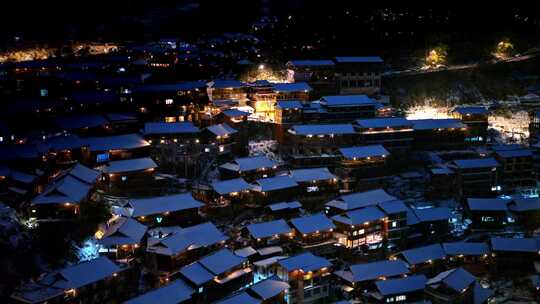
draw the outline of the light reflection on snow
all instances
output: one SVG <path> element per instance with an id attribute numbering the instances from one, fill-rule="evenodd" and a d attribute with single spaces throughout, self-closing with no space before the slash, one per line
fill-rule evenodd
<path id="1" fill-rule="evenodd" d="M 99 257 L 99 251 L 101 246 L 94 240 L 93 239 L 89 239 L 85 241 L 84 241 L 81 247 L 76 246 L 75 244 L 74 246 L 76 250 L 76 254 L 80 262 L 87 261 L 95 259 Z"/>

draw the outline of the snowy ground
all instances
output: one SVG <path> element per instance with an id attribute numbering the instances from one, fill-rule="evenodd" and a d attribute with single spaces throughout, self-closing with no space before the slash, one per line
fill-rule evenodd
<path id="1" fill-rule="evenodd" d="M 273 140 L 262 140 L 258 141 L 249 141 L 249 154 L 250 156 L 259 155 L 265 155 L 271 159 L 278 161 L 282 161 L 281 157 L 280 156 L 277 152 L 277 145 L 278 145 L 277 141 Z"/>
<path id="2" fill-rule="evenodd" d="M 501 143 L 521 143 L 527 141 L 529 134 L 529 125 L 530 119 L 528 113 L 523 110 L 517 110 L 515 111 L 510 111 L 505 115 L 500 114 L 490 115 L 488 120 L 489 122 L 489 128 L 497 131 L 498 136 L 495 140 Z"/>
<path id="3" fill-rule="evenodd" d="M 529 136 L 529 125 L 530 119 L 527 111 L 519 108 L 510 102 L 502 101 L 497 104 L 506 106 L 505 110 L 490 114 L 488 121 L 494 141 L 498 143 L 525 143 Z M 445 106 L 438 105 L 430 100 L 426 100 L 425 104 L 410 107 L 405 111 L 407 119 L 440 119 L 451 118 L 450 113 L 454 106 L 451 105 Z M 463 104 L 462 106 L 486 106 L 485 102 L 484 103 L 472 104 L 467 105 Z"/>

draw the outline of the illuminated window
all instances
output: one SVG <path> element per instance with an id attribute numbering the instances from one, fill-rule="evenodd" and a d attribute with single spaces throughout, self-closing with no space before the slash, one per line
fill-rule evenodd
<path id="1" fill-rule="evenodd" d="M 392 222 L 391 226 L 393 227 L 391 228 L 396 228 L 397 226 L 397 221 L 393 221 L 395 222 Z"/>
<path id="2" fill-rule="evenodd" d="M 219 152 L 224 152 L 225 149 L 224 146 L 219 146 Z"/>
<path id="3" fill-rule="evenodd" d="M 127 181 L 127 176 L 122 176 L 121 178 L 121 182 L 122 180 L 123 182 Z"/>
<path id="4" fill-rule="evenodd" d="M 102 154 L 98 154 L 96 157 L 96 159 L 97 163 L 101 163 L 106 162 L 109 160 L 109 153 L 104 153 Z"/>
<path id="5" fill-rule="evenodd" d="M 319 187 L 317 186 L 309 186 L 311 187 L 307 187 L 307 192 L 315 192 L 319 191 Z"/>
<path id="6" fill-rule="evenodd" d="M 395 298 L 397 302 L 398 301 L 405 301 L 406 299 L 406 295 L 402 295 L 398 296 Z"/>
<path id="7" fill-rule="evenodd" d="M 168 106 L 169 105 L 173 104 L 173 99 L 166 99 L 165 102 Z"/>

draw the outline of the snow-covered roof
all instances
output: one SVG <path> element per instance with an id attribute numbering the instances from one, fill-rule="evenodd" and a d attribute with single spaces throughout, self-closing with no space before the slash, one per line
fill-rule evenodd
<path id="1" fill-rule="evenodd" d="M 434 245 L 425 246 L 407 250 L 401 252 L 401 254 L 410 265 L 414 265 L 430 261 L 434 261 L 436 260 L 443 259 L 446 255 L 441 245 L 439 244 L 432 244 Z"/>
<path id="2" fill-rule="evenodd" d="M 289 132 L 296 135 L 333 135 L 354 134 L 356 133 L 354 129 L 352 124 L 312 124 L 308 125 L 296 125 L 292 126 Z"/>
<path id="3" fill-rule="evenodd" d="M 283 100 L 281 101 L 277 101 L 276 106 L 277 107 L 281 109 L 300 109 L 303 107 L 301 102 L 297 100 Z"/>
<path id="4" fill-rule="evenodd" d="M 308 83 L 304 82 L 298 82 L 294 83 L 273 83 L 274 90 L 278 92 L 308 92 L 312 90 Z"/>
<path id="5" fill-rule="evenodd" d="M 235 178 L 237 179 L 233 179 L 221 181 L 216 181 L 212 183 L 212 187 L 214 191 L 221 195 L 222 195 L 249 190 L 253 187 L 242 178 Z"/>
<path id="6" fill-rule="evenodd" d="M 381 145 L 370 145 L 368 146 L 362 146 L 342 148 L 339 149 L 340 153 L 347 159 L 352 159 L 382 156 L 388 156 L 390 153 Z"/>
<path id="7" fill-rule="evenodd" d="M 313 271 L 332 266 L 330 262 L 324 258 L 314 255 L 310 252 L 306 252 L 301 254 L 281 260 L 277 263 L 286 270 L 290 272 L 296 270 L 301 270 L 306 273 L 310 271 Z"/>
<path id="8" fill-rule="evenodd" d="M 335 57 L 336 62 L 341 63 L 382 63 L 384 62 L 382 58 L 378 56 L 347 56 L 342 56 L 340 57 Z"/>
<path id="9" fill-rule="evenodd" d="M 336 228 L 335 226 L 330 219 L 329 219 L 323 214 L 320 213 L 318 214 L 301 217 L 295 218 L 291 220 L 291 223 L 300 233 L 305 234 L 313 233 L 317 231 L 325 231 Z"/>
<path id="10" fill-rule="evenodd" d="M 238 256 L 246 258 L 251 256 L 257 254 L 257 250 L 250 246 L 242 248 L 241 248 L 234 251 L 234 254 Z"/>
<path id="11" fill-rule="evenodd" d="M 424 222 L 441 221 L 449 220 L 451 218 L 452 214 L 450 209 L 446 207 L 436 207 L 432 208 L 414 209 L 414 211 L 416 215 L 420 222 Z"/>
<path id="12" fill-rule="evenodd" d="M 273 221 L 251 224 L 246 227 L 252 237 L 256 239 L 272 237 L 276 235 L 284 235 L 289 233 L 293 230 L 284 219 L 280 219 Z"/>
<path id="13" fill-rule="evenodd" d="M 290 173 L 291 178 L 297 182 L 304 182 L 321 181 L 337 178 L 325 167 L 322 168 L 301 169 L 291 170 Z"/>
<path id="14" fill-rule="evenodd" d="M 320 99 L 320 103 L 328 107 L 342 107 L 357 106 L 376 105 L 380 103 L 366 95 L 335 95 L 333 96 L 324 96 Z"/>
<path id="15" fill-rule="evenodd" d="M 158 254 L 171 256 L 176 255 L 185 251 L 213 245 L 228 239 L 228 237 L 222 232 L 211 222 L 204 223 L 180 229 L 172 233 L 161 239 L 157 238 L 149 238 L 148 241 L 147 251 L 156 253 Z"/>
<path id="16" fill-rule="evenodd" d="M 498 252 L 497 251 L 520 252 L 537 252 L 540 248 L 537 238 L 520 238 L 498 237 L 493 237 L 490 239 L 492 251 Z"/>
<path id="17" fill-rule="evenodd" d="M 333 66 L 336 64 L 331 60 L 292 60 L 288 62 L 290 64 L 297 67 L 316 66 Z"/>
<path id="18" fill-rule="evenodd" d="M 191 134 L 200 132 L 199 128 L 195 126 L 192 122 L 176 122 L 172 123 L 162 122 L 147 122 L 144 126 L 144 132 L 143 130 L 144 135 L 153 135 L 176 134 L 184 134 L 191 133 Z"/>
<path id="19" fill-rule="evenodd" d="M 360 225 L 372 221 L 380 220 L 386 217 L 386 214 L 378 208 L 373 206 L 363 208 L 347 212 L 345 214 L 333 216 L 332 220 L 348 225 Z"/>
<path id="20" fill-rule="evenodd" d="M 385 190 L 381 189 L 372 190 L 344 195 L 338 198 L 327 203 L 325 206 L 331 207 L 343 210 L 343 211 L 352 210 L 360 208 L 379 204 L 385 202 L 397 200 L 396 197 L 389 195 Z"/>
<path id="21" fill-rule="evenodd" d="M 489 247 L 486 243 L 480 242 L 453 242 L 449 243 L 442 243 L 443 248 L 447 255 L 452 256 L 464 255 L 467 256 L 481 256 L 490 253 Z"/>
<path id="22" fill-rule="evenodd" d="M 57 151 L 71 149 L 80 148 L 84 145 L 82 141 L 77 135 L 71 134 L 63 134 L 65 135 L 60 135 L 47 138 L 44 142 L 50 150 Z"/>
<path id="23" fill-rule="evenodd" d="M 257 253 L 261 256 L 266 256 L 275 254 L 279 254 L 283 253 L 283 248 L 279 246 L 269 246 L 267 247 L 261 248 L 257 250 Z"/>
<path id="24" fill-rule="evenodd" d="M 426 284 L 430 286 L 437 286 L 443 284 L 447 287 L 455 291 L 460 293 L 472 285 L 476 280 L 474 276 L 462 268 L 455 268 L 443 272 L 428 280 Z"/>
<path id="25" fill-rule="evenodd" d="M 246 116 L 250 116 L 250 113 L 248 112 L 242 111 L 238 109 L 230 109 L 222 111 L 223 114 L 228 117 L 237 117 Z"/>
<path id="26" fill-rule="evenodd" d="M 255 170 L 265 168 L 271 168 L 278 165 L 278 163 L 272 160 L 265 156 L 254 156 L 241 158 L 237 158 L 232 161 L 221 166 L 220 167 L 230 170 L 235 171 L 242 171 L 242 172 Z"/>
<path id="27" fill-rule="evenodd" d="M 125 302 L 125 304 L 153 304 L 157 303 L 162 304 L 177 304 L 190 299 L 195 291 L 182 280 L 179 279 L 156 289 L 154 289 L 139 296 L 131 299 Z"/>
<path id="28" fill-rule="evenodd" d="M 377 118 L 363 119 L 359 119 L 355 121 L 358 126 L 362 128 L 375 128 L 398 127 L 412 127 L 412 122 L 402 117 L 390 117 L 386 118 Z"/>
<path id="29" fill-rule="evenodd" d="M 127 134 L 125 135 L 117 135 L 111 136 L 95 137 L 81 138 L 84 145 L 88 147 L 90 151 L 105 151 L 112 150 L 133 149 L 145 147 L 151 145 L 138 134 Z"/>
<path id="30" fill-rule="evenodd" d="M 100 172 L 96 170 L 91 169 L 79 163 L 76 163 L 72 168 L 68 170 L 68 174 L 82 181 L 90 184 L 96 182 L 100 174 Z"/>
<path id="31" fill-rule="evenodd" d="M 281 202 L 269 205 L 268 206 L 269 209 L 274 212 L 289 209 L 297 209 L 302 207 L 301 203 L 297 201 L 293 201 L 291 202 Z"/>
<path id="32" fill-rule="evenodd" d="M 103 236 L 99 241 L 99 243 L 105 246 L 110 246 L 131 245 L 140 243 L 148 228 L 144 225 L 131 218 L 124 217 L 120 217 L 113 222 L 108 224 Z"/>
<path id="33" fill-rule="evenodd" d="M 460 120 L 456 119 L 421 119 L 417 120 L 410 120 L 413 124 L 415 130 L 424 130 L 443 129 L 447 129 L 466 128 L 466 125 L 461 122 Z"/>
<path id="34" fill-rule="evenodd" d="M 378 207 L 383 210 L 386 214 L 394 214 L 398 213 L 407 212 L 409 209 L 405 204 L 404 202 L 400 200 L 395 200 L 397 201 L 389 201 L 383 202 L 378 204 Z"/>
<path id="35" fill-rule="evenodd" d="M 267 300 L 280 294 L 285 291 L 290 287 L 288 283 L 282 281 L 277 279 L 270 278 L 259 282 L 255 284 L 250 288 L 257 296 L 263 300 Z"/>
<path id="36" fill-rule="evenodd" d="M 103 172 L 111 174 L 114 173 L 121 173 L 139 171 L 157 168 L 157 164 L 149 157 L 144 158 L 140 158 L 130 159 L 123 160 L 111 161 L 103 168 Z"/>
<path id="37" fill-rule="evenodd" d="M 472 211 L 500 211 L 504 212 L 508 210 L 508 201 L 504 199 L 498 198 L 468 198 L 467 201 L 468 208 Z"/>
<path id="38" fill-rule="evenodd" d="M 215 275 L 208 270 L 198 262 L 193 263 L 185 266 L 180 269 L 180 273 L 188 280 L 196 286 L 200 286 L 212 280 Z"/>
<path id="39" fill-rule="evenodd" d="M 256 185 L 252 189 L 262 192 L 266 192 L 291 188 L 297 187 L 298 185 L 294 179 L 288 176 L 277 176 L 261 179 L 255 181 Z"/>
<path id="40" fill-rule="evenodd" d="M 191 193 L 185 193 L 183 194 L 178 194 L 146 198 L 136 199 L 130 199 L 126 206 L 127 207 L 132 209 L 131 217 L 134 217 L 165 213 L 166 212 L 172 212 L 203 207 L 202 203 L 194 199 Z"/>
<path id="41" fill-rule="evenodd" d="M 213 88 L 241 88 L 246 86 L 245 84 L 240 81 L 236 80 L 215 80 L 208 83 L 207 84 L 208 87 Z"/>
<path id="42" fill-rule="evenodd" d="M 383 280 L 375 282 L 376 287 L 379 293 L 384 296 L 396 295 L 401 294 L 424 290 L 426 285 L 427 279 L 425 275 L 419 274 L 421 275 L 414 275 L 403 278 L 399 278 L 387 280 Z"/>
<path id="43" fill-rule="evenodd" d="M 247 293 L 247 292 L 244 291 L 237 293 L 219 301 L 218 301 L 213 304 L 236 304 L 240 303 L 245 304 L 258 304 L 262 303 L 262 301 L 251 296 Z"/>
<path id="44" fill-rule="evenodd" d="M 225 123 L 221 123 L 223 124 L 212 125 L 208 127 L 207 126 L 207 130 L 217 136 L 228 136 L 237 133 L 238 131 L 227 124 Z"/>
<path id="45" fill-rule="evenodd" d="M 458 168 L 463 169 L 483 168 L 490 167 L 498 167 L 499 163 L 493 158 L 477 158 L 475 159 L 468 159 L 454 160 L 453 162 Z"/>
<path id="46" fill-rule="evenodd" d="M 87 197 L 92 186 L 70 175 L 65 175 L 49 184 L 44 191 L 34 198 L 31 202 L 36 205 L 49 204 L 63 204 L 67 203 L 74 204 L 79 204 Z"/>
<path id="47" fill-rule="evenodd" d="M 344 279 L 350 282 L 361 282 L 365 281 L 376 280 L 381 277 L 393 277 L 408 274 L 409 270 L 407 264 L 403 261 L 399 259 L 394 260 L 385 260 L 373 262 L 351 265 L 348 270 L 344 270 L 336 271 L 335 274 Z"/>
<path id="48" fill-rule="evenodd" d="M 221 274 L 229 270 L 242 264 L 246 259 L 235 255 L 229 249 L 225 249 L 225 248 L 204 257 L 197 262 L 200 264 L 216 276 Z"/>
<path id="49" fill-rule="evenodd" d="M 59 296 L 63 295 L 65 291 L 72 289 L 77 289 L 100 281 L 113 276 L 113 275 L 123 270 L 107 258 L 102 256 L 92 260 L 80 263 L 46 275 L 40 279 L 37 283 L 31 283 L 27 284 L 15 291 L 12 297 L 28 303 L 42 303 Z"/>

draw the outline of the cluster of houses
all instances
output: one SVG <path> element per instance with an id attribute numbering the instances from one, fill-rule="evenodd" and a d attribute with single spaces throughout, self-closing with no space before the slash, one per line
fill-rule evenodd
<path id="1" fill-rule="evenodd" d="M 162 41 L 91 58 L 25 62 L 1 66 L 0 90 L 4 97 L 0 107 L 0 200 L 33 225 L 56 227 L 79 222 L 88 206 L 104 202 L 111 214 L 90 238 L 97 249 L 96 258 L 49 272 L 19 285 L 10 297 L 17 303 L 102 303 L 119 300 L 128 303 L 332 303 L 340 301 L 361 301 L 367 303 L 486 303 L 497 294 L 489 283 L 504 275 L 530 278 L 530 290 L 538 297 L 539 280 L 534 267 L 540 262 L 540 244 L 534 234 L 540 216 L 539 175 L 538 111 L 531 113 L 531 142 L 529 146 L 489 144 L 487 108 L 458 105 L 450 114 L 454 118 L 412 120 L 398 115 L 380 92 L 384 61 L 379 57 L 336 57 L 330 60 L 291 60 L 284 66 L 288 82 L 275 83 L 264 80 L 245 82 L 235 79 L 177 80 L 171 71 L 212 70 L 212 59 L 232 58 L 217 48 L 255 40 L 253 36 L 232 34 L 208 41 L 204 48 Z M 253 153 L 248 147 L 263 128 L 278 145 L 273 153 Z M 142 275 L 152 278 L 151 283 L 141 284 Z"/>

